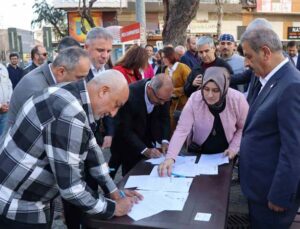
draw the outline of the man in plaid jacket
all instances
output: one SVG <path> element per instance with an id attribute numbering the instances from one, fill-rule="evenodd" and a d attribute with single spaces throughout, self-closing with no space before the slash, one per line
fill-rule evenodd
<path id="1" fill-rule="evenodd" d="M 95 120 L 107 115 L 114 116 L 122 105 L 127 101 L 129 93 L 127 82 L 121 74 L 114 70 L 108 70 L 87 83 L 83 80 L 66 84 L 50 87 L 28 99 L 19 112 L 15 123 L 3 138 L 0 143 L 0 228 L 49 228 L 49 202 L 60 193 L 61 197 L 75 205 L 79 206 L 85 213 L 93 214 L 105 219 L 128 214 L 137 196 L 140 200 L 142 196 L 135 192 L 126 191 L 127 197 L 121 198 L 120 194 L 109 174 L 109 169 L 105 161 L 101 150 L 97 144 L 93 132 Z M 92 192 L 85 182 L 84 165 L 88 166 L 90 174 L 96 179 L 108 198 Z"/>

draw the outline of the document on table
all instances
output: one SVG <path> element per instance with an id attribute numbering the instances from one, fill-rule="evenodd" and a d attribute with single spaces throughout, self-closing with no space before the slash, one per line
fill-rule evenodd
<path id="1" fill-rule="evenodd" d="M 218 175 L 218 165 L 206 165 L 191 163 L 187 163 L 189 164 L 185 164 L 175 165 L 172 169 L 173 176 L 175 174 L 179 176 L 190 177 L 194 177 L 198 175 Z M 159 177 L 158 170 L 158 166 L 154 166 L 150 174 L 150 176 Z M 165 176 L 167 176 L 167 171 L 165 171 Z"/>
<path id="2" fill-rule="evenodd" d="M 139 220 L 159 213 L 166 210 L 173 210 L 182 211 L 185 203 L 188 197 L 188 193 L 177 193 L 171 192 L 153 191 L 149 191 L 139 190 L 139 193 L 143 195 L 144 199 L 137 204 L 134 205 L 132 209 L 128 214 L 128 216 L 135 220 Z"/>
<path id="3" fill-rule="evenodd" d="M 158 177 L 141 175 L 139 176 L 130 176 L 127 181 L 125 187 L 125 188 L 129 188 L 136 187 L 139 189 L 144 190 L 163 191 L 172 192 L 188 192 L 193 180 L 193 178 L 186 178 L 164 177 Z"/>
<path id="4" fill-rule="evenodd" d="M 198 163 L 199 164 L 204 166 L 207 165 L 220 165 L 224 164 L 229 163 L 229 159 L 228 156 L 224 156 L 224 153 L 219 153 L 217 154 L 202 154 Z"/>
<path id="5" fill-rule="evenodd" d="M 189 162 L 195 163 L 196 157 L 197 156 L 177 156 L 176 159 L 175 164 L 176 164 L 191 163 Z M 152 158 L 145 161 L 155 165 L 159 165 L 161 163 L 165 160 L 165 157 L 164 156 L 157 158 Z"/>

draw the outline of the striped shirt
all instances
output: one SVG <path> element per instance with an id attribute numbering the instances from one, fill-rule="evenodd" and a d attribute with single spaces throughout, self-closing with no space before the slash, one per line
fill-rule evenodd
<path id="1" fill-rule="evenodd" d="M 50 87 L 28 99 L 18 114 L 15 124 L 9 130 L 0 143 L 0 214 L 10 219 L 26 223 L 48 223 L 50 218 L 49 203 L 59 194 L 66 200 L 80 207 L 84 211 L 90 214 L 98 214 L 104 218 L 109 218 L 113 216 L 115 208 L 115 202 L 105 198 L 102 194 L 96 199 L 85 181 L 84 166 L 88 167 L 89 172 L 97 181 L 106 194 L 114 192 L 117 188 L 109 175 L 109 170 L 100 148 L 97 144 L 93 132 L 93 127 L 95 123 L 85 81 L 80 81 Z"/>

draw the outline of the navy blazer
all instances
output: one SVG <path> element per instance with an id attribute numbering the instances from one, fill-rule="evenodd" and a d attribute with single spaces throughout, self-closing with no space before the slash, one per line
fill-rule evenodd
<path id="1" fill-rule="evenodd" d="M 250 107 L 247 119 L 244 128 L 240 151 L 240 170 L 241 186 L 242 190 L 248 199 L 256 202 L 265 204 L 269 201 L 277 205 L 288 208 L 300 196 L 300 132 L 300 73 L 292 64 L 288 62 L 275 73 L 260 92 L 256 99 Z"/>

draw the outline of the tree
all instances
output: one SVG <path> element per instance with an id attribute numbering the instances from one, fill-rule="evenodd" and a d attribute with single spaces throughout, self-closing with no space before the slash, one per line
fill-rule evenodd
<path id="1" fill-rule="evenodd" d="M 163 41 L 164 44 L 171 44 L 174 46 L 180 45 L 184 45 L 186 38 L 186 30 L 191 21 L 195 17 L 199 7 L 199 0 L 191 0 L 187 1 L 179 0 L 163 0 L 164 10 L 164 25 L 162 33 Z"/>
<path id="2" fill-rule="evenodd" d="M 218 17 L 217 26 L 217 36 L 218 38 L 221 34 L 222 22 L 223 16 L 223 12 L 222 1 L 220 0 L 215 0 L 215 4 L 217 5 L 217 19 Z"/>
<path id="3" fill-rule="evenodd" d="M 85 34 L 87 34 L 88 31 L 87 30 L 84 21 L 85 23 L 85 19 L 86 20 L 91 28 L 95 27 L 96 26 L 91 14 L 91 10 L 93 6 L 93 4 L 98 0 L 91 0 L 89 1 L 89 5 L 87 8 L 86 4 L 86 0 L 82 0 L 82 2 L 83 4 L 81 8 L 81 0 L 79 0 L 79 2 L 78 11 L 81 17 L 81 31 Z"/>
<path id="4" fill-rule="evenodd" d="M 64 10 L 56 9 L 52 6 L 49 5 L 46 1 L 47 0 L 35 0 L 35 2 L 33 6 L 35 16 L 37 14 L 37 18 L 33 19 L 31 23 L 32 26 L 37 26 L 42 27 L 43 23 L 47 24 L 51 24 L 53 26 L 55 35 L 58 37 L 63 37 L 67 35 L 67 33 L 66 12 Z"/>

